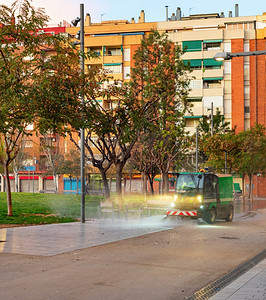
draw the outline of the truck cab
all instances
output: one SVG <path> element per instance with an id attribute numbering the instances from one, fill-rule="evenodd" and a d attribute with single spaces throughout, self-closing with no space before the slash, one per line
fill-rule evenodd
<path id="1" fill-rule="evenodd" d="M 178 173 L 176 179 L 176 183 L 173 206 L 173 210 L 167 212 L 167 216 L 176 215 L 185 217 L 187 216 L 195 218 L 201 218 L 205 221 L 210 224 L 214 223 L 215 219 L 223 219 L 230 223 L 233 219 L 234 214 L 233 195 L 233 178 L 229 175 L 219 175 L 211 173 L 198 173 Z"/>

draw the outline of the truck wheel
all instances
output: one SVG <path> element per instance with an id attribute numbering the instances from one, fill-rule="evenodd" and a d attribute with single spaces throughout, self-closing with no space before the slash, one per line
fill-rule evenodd
<path id="1" fill-rule="evenodd" d="M 207 212 L 207 215 L 205 221 L 209 224 L 213 224 L 216 218 L 216 212 L 215 208 L 213 208 Z"/>
<path id="2" fill-rule="evenodd" d="M 228 210 L 228 215 L 225 219 L 226 222 L 231 222 L 233 220 L 234 214 L 234 210 L 232 206 L 230 206 Z"/>

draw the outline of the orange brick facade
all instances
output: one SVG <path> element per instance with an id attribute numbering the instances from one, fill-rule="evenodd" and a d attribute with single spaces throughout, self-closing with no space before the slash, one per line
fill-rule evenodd
<path id="1" fill-rule="evenodd" d="M 265 55 L 250 57 L 250 122 L 251 128 L 256 123 L 262 124 L 266 125 L 266 69 L 265 65 L 266 63 L 266 59 Z M 265 50 L 265 40 L 251 40 L 250 43 L 250 51 Z"/>
<path id="2" fill-rule="evenodd" d="M 231 77 L 232 83 L 232 128 L 236 128 L 236 132 L 243 131 L 245 129 L 244 124 L 244 59 L 245 58 L 241 57 L 232 59 L 232 63 L 231 67 L 232 69 Z M 231 47 L 232 53 L 237 52 L 244 52 L 244 39 L 236 39 L 232 40 Z"/>

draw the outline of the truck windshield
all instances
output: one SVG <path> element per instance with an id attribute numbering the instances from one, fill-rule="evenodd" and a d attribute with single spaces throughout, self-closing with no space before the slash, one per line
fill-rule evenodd
<path id="1" fill-rule="evenodd" d="M 176 187 L 176 192 L 185 191 L 190 191 L 194 190 L 195 191 L 200 189 L 201 191 L 203 187 L 203 175 L 199 174 L 179 174 L 177 178 Z"/>

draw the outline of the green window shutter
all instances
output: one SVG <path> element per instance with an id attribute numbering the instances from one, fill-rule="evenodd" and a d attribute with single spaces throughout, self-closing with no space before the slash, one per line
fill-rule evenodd
<path id="1" fill-rule="evenodd" d="M 203 78 L 203 81 L 212 81 L 223 80 L 223 77 L 211 77 L 207 78 Z"/>
<path id="2" fill-rule="evenodd" d="M 198 116 L 183 116 L 184 119 L 198 119 L 202 118 L 202 115 Z"/>
<path id="3" fill-rule="evenodd" d="M 187 65 L 188 63 L 189 62 L 190 62 L 190 66 L 193 67 L 195 67 L 200 66 L 200 68 L 202 64 L 202 60 L 200 59 L 192 59 L 190 60 L 184 60 L 184 64 Z"/>
<path id="4" fill-rule="evenodd" d="M 120 63 L 106 63 L 102 65 L 106 66 L 119 66 L 122 64 Z"/>
<path id="5" fill-rule="evenodd" d="M 217 61 L 214 59 L 205 59 L 203 60 L 203 64 L 204 68 L 206 66 L 220 66 L 224 63 L 221 61 Z"/>
<path id="6" fill-rule="evenodd" d="M 204 40 L 203 43 L 220 43 L 224 40 L 220 40 L 219 39 L 215 40 Z"/>
<path id="7" fill-rule="evenodd" d="M 182 47 L 183 51 L 191 52 L 196 51 L 201 51 L 202 49 L 202 41 L 183 41 L 182 43 Z"/>

